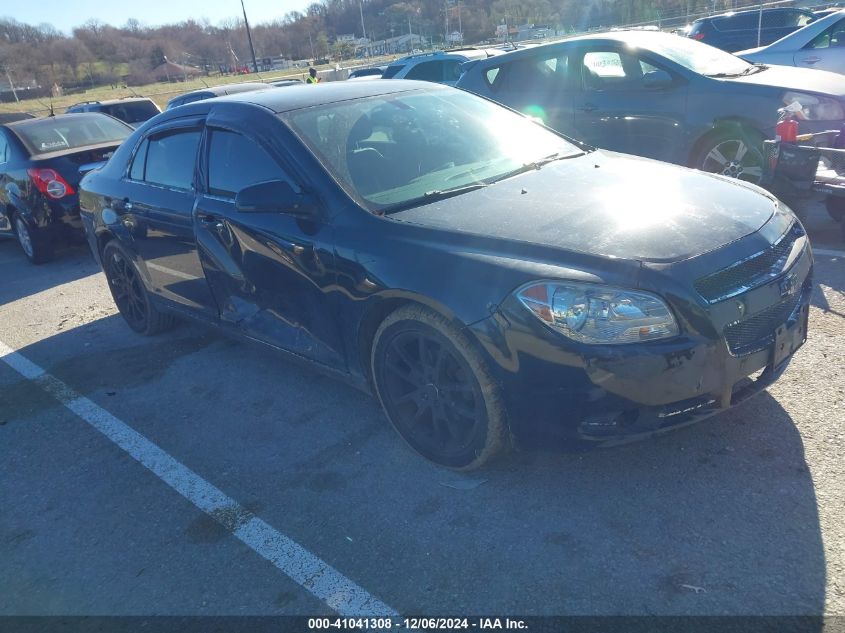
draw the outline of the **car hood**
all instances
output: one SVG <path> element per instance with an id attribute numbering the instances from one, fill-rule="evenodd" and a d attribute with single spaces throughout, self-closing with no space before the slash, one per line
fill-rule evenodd
<path id="1" fill-rule="evenodd" d="M 826 71 L 788 66 L 771 65 L 764 71 L 741 77 L 734 77 L 724 80 L 733 83 L 751 84 L 804 92 L 813 92 L 845 98 L 845 76 L 840 74 Z M 744 50 L 743 54 L 751 52 Z"/>
<path id="2" fill-rule="evenodd" d="M 740 57 L 743 57 L 747 55 L 751 55 L 763 52 L 768 50 L 768 46 L 763 46 L 759 47 L 753 48 L 735 52 L 733 54 Z"/>
<path id="3" fill-rule="evenodd" d="M 564 250 L 614 258 L 658 262 L 682 260 L 711 251 L 757 231 L 771 218 L 776 209 L 776 199 L 754 185 L 659 162 L 600 150 L 575 158 L 565 159 L 481 189 L 433 203 L 390 214 L 390 218 L 431 228 L 467 233 L 498 239 L 543 245 Z"/>

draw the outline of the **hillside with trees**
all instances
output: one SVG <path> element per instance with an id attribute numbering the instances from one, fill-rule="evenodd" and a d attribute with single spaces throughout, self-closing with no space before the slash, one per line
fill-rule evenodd
<path id="1" fill-rule="evenodd" d="M 544 24 L 560 32 L 582 31 L 619 24 L 673 22 L 682 26 L 689 16 L 708 11 L 729 9 L 744 4 L 747 0 L 568 0 L 399 0 L 323 0 L 310 4 L 304 12 L 292 12 L 277 21 L 250 24 L 257 57 L 283 57 L 291 59 L 347 58 L 355 48 L 336 39 L 345 33 L 363 37 L 362 21 L 369 39 L 381 39 L 410 32 L 424 36 L 434 46 L 442 45 L 448 22 L 450 30 L 462 29 L 466 44 L 494 38 L 497 25 Z M 138 85 L 153 82 L 152 70 L 166 61 L 212 70 L 237 58 L 246 64 L 250 56 L 243 20 L 233 19 L 213 25 L 206 20 L 187 20 L 182 23 L 150 27 L 133 18 L 120 27 L 89 20 L 66 35 L 50 24 L 28 25 L 7 17 L 0 20 L 0 82 L 14 81 L 18 86 L 63 86 L 68 89 L 122 82 Z"/>

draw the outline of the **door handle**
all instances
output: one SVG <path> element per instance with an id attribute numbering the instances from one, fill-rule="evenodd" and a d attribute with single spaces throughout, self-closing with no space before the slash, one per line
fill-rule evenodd
<path id="1" fill-rule="evenodd" d="M 597 106 L 591 103 L 587 103 L 577 109 L 581 110 L 579 111 L 586 112 L 591 112 L 597 109 Z"/>
<path id="2" fill-rule="evenodd" d="M 131 201 L 130 201 L 128 197 L 125 197 L 121 202 L 121 209 L 126 211 L 130 211 L 133 209 L 133 205 Z"/>
<path id="3" fill-rule="evenodd" d="M 809 57 L 804 59 L 803 58 L 803 63 L 812 64 L 814 64 L 822 60 L 818 57 Z"/>
<path id="4" fill-rule="evenodd" d="M 212 228 L 219 232 L 223 231 L 225 228 L 223 221 L 219 218 L 215 216 L 211 215 L 200 215 L 198 219 L 204 225 Z"/>

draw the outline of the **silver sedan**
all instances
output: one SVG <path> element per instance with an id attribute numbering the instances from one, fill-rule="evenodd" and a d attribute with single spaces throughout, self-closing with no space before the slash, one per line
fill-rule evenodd
<path id="1" fill-rule="evenodd" d="M 845 74 L 845 9 L 823 17 L 792 33 L 766 46 L 734 53 L 749 62 L 804 67 L 830 71 Z"/>

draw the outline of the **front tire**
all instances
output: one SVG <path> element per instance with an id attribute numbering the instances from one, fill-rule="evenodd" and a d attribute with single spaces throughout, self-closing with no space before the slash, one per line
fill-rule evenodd
<path id="1" fill-rule="evenodd" d="M 53 247 L 51 241 L 36 229 L 30 227 L 26 221 L 20 215 L 16 215 L 14 219 L 15 232 L 19 245 L 32 264 L 42 264 L 51 260 L 53 256 Z"/>
<path id="2" fill-rule="evenodd" d="M 826 209 L 830 217 L 837 222 L 842 222 L 845 217 L 845 198 L 837 196 L 828 195 L 825 200 Z"/>
<path id="3" fill-rule="evenodd" d="M 445 467 L 460 470 L 471 470 L 482 466 L 502 450 L 506 443 L 507 431 L 506 417 L 500 391 L 480 353 L 461 330 L 439 314 L 422 306 L 407 306 L 398 309 L 386 318 L 375 334 L 371 355 L 371 367 L 376 393 L 391 424 L 412 448 L 429 460 Z"/>
<path id="4" fill-rule="evenodd" d="M 104 247 L 102 259 L 104 272 L 109 284 L 109 288 L 119 311 L 129 326 L 137 333 L 148 336 L 156 334 L 172 327 L 176 321 L 173 316 L 159 310 L 152 302 L 140 273 L 134 263 L 131 255 L 123 245 L 116 240 L 112 240 Z"/>
<path id="5" fill-rule="evenodd" d="M 693 162 L 695 167 L 703 171 L 720 174 L 758 184 L 762 181 L 764 161 L 764 150 L 763 140 L 757 134 L 737 128 L 724 130 L 713 134 L 703 142 Z"/>

